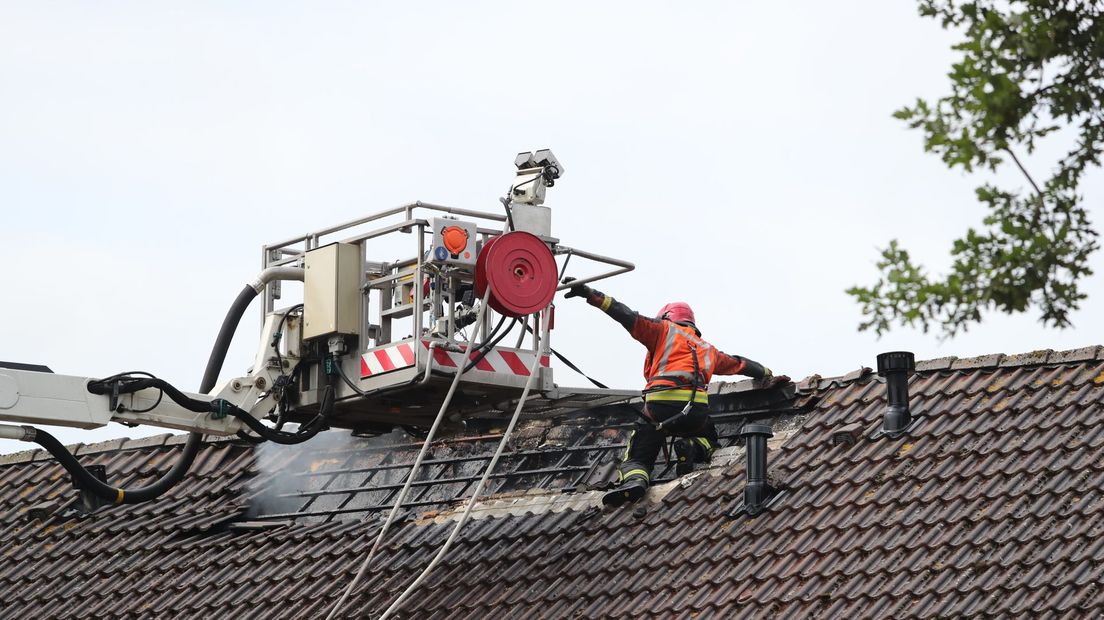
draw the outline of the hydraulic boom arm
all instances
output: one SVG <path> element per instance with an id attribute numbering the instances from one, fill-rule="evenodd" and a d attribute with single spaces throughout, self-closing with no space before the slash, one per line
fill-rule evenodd
<path id="1" fill-rule="evenodd" d="M 243 419 L 225 413 L 233 408 L 245 411 L 258 420 L 272 411 L 282 369 L 274 367 L 269 360 L 278 359 L 276 332 L 283 314 L 273 313 L 265 322 L 260 348 L 252 370 L 247 376 L 235 378 L 209 394 L 188 393 L 179 391 L 146 373 L 131 373 L 100 379 L 0 367 L 0 421 L 24 424 L 42 424 L 89 429 L 103 426 L 112 421 L 130 425 L 141 424 L 221 436 L 236 434 L 243 429 Z M 263 287 L 267 281 L 284 277 L 301 278 L 301 270 L 281 268 L 263 276 L 250 286 L 255 290 Z M 0 424 L 0 438 L 23 439 L 24 429 Z M 144 382 L 153 385 L 134 390 Z"/>

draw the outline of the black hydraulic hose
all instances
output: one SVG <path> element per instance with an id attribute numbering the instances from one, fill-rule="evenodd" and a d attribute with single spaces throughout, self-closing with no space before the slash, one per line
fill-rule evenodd
<path id="1" fill-rule="evenodd" d="M 494 339 L 497 335 L 505 322 L 507 318 L 504 314 L 496 324 L 489 334 L 484 337 L 482 343 L 475 347 L 476 350 L 480 350 L 486 347 L 488 343 Z"/>
<path id="2" fill-rule="evenodd" d="M 179 405 L 187 410 L 199 413 L 204 413 L 212 411 L 212 406 L 210 402 L 191 398 L 164 380 L 154 377 L 149 378 L 137 378 L 129 380 L 124 384 L 118 385 L 118 394 L 128 394 L 151 388 L 158 389 Z M 113 393 L 113 386 L 118 379 L 109 380 L 90 381 L 87 388 L 90 393 L 101 395 Z"/>
<path id="3" fill-rule="evenodd" d="M 319 405 L 319 412 L 317 416 L 299 428 L 296 432 L 281 431 L 270 428 L 244 410 L 224 401 L 219 400 L 211 401 L 212 409 L 231 415 L 240 420 L 261 438 L 278 444 L 289 445 L 301 443 L 310 439 L 328 427 L 327 423 L 334 406 L 336 377 L 330 376 L 329 381 Z"/>
<path id="4" fill-rule="evenodd" d="M 250 435 L 244 430 L 240 430 L 235 434 L 240 439 L 250 444 L 255 445 L 259 445 L 264 443 L 268 441 L 263 438 Z"/>
<path id="5" fill-rule="evenodd" d="M 199 393 L 207 393 L 214 388 L 220 373 L 232 339 L 243 315 L 253 298 L 257 296 L 258 292 L 252 285 L 246 285 L 241 291 L 226 315 L 214 344 L 200 384 Z"/>
<path id="6" fill-rule="evenodd" d="M 230 415 L 238 419 L 263 438 L 284 444 L 299 443 L 313 437 L 324 426 L 333 408 L 333 398 L 335 378 L 331 376 L 319 408 L 319 415 L 294 433 L 280 431 L 269 428 L 245 410 L 224 399 L 215 399 L 210 402 L 191 398 L 164 380 L 155 377 L 126 379 L 126 383 L 119 384 L 120 379 L 114 377 L 107 380 L 89 382 L 88 387 L 89 392 L 100 395 L 111 393 L 128 394 L 151 388 L 159 390 L 184 409 L 199 413 L 212 413 L 223 416 Z"/>
<path id="7" fill-rule="evenodd" d="M 312 438 L 326 426 L 320 423 L 308 424 L 295 433 L 289 433 L 285 431 L 277 431 L 266 426 L 255 418 L 247 414 L 243 416 L 234 415 L 244 423 L 260 437 L 265 440 L 284 445 L 292 445 L 304 442 Z"/>
<path id="8" fill-rule="evenodd" d="M 478 353 L 464 368 L 465 373 L 479 364 L 489 353 L 495 347 L 505 338 L 517 323 L 518 319 L 514 318 L 506 331 L 496 336 L 498 331 L 506 317 L 504 315 L 490 335 L 485 339 L 484 343 L 477 348 Z"/>
<path id="9" fill-rule="evenodd" d="M 190 432 L 180 456 L 170 470 L 156 481 L 146 486 L 128 490 L 105 484 L 86 470 L 60 441 L 47 432 L 39 429 L 33 429 L 33 436 L 29 439 L 49 451 L 82 488 L 105 500 L 120 504 L 135 504 L 155 499 L 174 486 L 184 477 L 194 461 L 202 444 L 203 433 Z M 208 393 L 214 388 L 229 348 L 232 338 L 245 311 L 258 292 L 252 285 L 246 285 L 235 300 L 225 317 L 209 357 L 199 388 L 200 393 Z M 200 402 L 186 397 L 166 383 L 162 382 L 168 389 L 164 392 L 172 398 L 173 392 L 188 400 Z M 203 403 L 204 407 L 209 408 L 208 403 Z"/>
<path id="10" fill-rule="evenodd" d="M 505 209 L 507 219 L 508 229 L 510 231 L 516 230 L 514 222 L 513 217 L 511 206 L 508 198 L 503 197 L 499 199 L 503 205 Z"/>
<path id="11" fill-rule="evenodd" d="M 334 384 L 335 378 L 331 376 L 320 406 L 318 416 L 293 433 L 271 429 L 244 410 L 222 399 L 209 402 L 191 398 L 164 380 L 153 377 L 134 378 L 115 388 L 111 383 L 116 377 L 89 383 L 88 390 L 96 394 L 107 394 L 114 388 L 120 393 L 131 393 L 150 388 L 158 389 L 183 408 L 199 413 L 213 412 L 236 417 L 263 439 L 282 444 L 296 444 L 308 440 L 326 427 L 326 422 L 334 404 Z M 244 289 L 231 311 L 240 310 L 234 314 L 229 314 L 220 331 L 208 370 L 213 368 L 212 363 L 221 365 L 238 321 L 252 296 L 246 297 L 246 291 L 256 294 L 251 286 Z M 204 381 L 212 384 L 217 380 L 218 370 L 204 375 Z M 221 352 L 221 356 L 215 357 L 216 352 Z M 251 442 L 257 441 L 249 437 Z"/>

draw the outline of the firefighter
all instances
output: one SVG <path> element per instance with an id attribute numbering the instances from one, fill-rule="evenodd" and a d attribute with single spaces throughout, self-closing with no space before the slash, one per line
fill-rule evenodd
<path id="1" fill-rule="evenodd" d="M 709 414 L 707 387 L 713 375 L 743 375 L 759 380 L 764 385 L 782 381 L 783 377 L 775 379 L 768 368 L 749 359 L 723 353 L 701 338 L 692 309 L 687 303 L 677 302 L 666 304 L 655 318 L 642 316 L 611 297 L 584 285 L 571 287 L 566 297 L 582 297 L 591 305 L 601 309 L 628 330 L 631 336 L 648 348 L 643 372 L 646 380 L 644 413 L 650 423 L 640 422 L 631 433 L 618 473 L 618 487 L 606 495 L 603 500 L 607 505 L 620 505 L 628 501 L 637 501 L 645 495 L 656 459 L 667 437 L 678 437 L 673 446 L 677 459 L 676 471 L 679 476 L 692 471 L 694 463 L 708 463 L 719 444 L 717 433 Z"/>

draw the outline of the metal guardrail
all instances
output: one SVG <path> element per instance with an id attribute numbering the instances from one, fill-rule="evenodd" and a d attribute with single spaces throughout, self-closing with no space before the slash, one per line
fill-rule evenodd
<path id="1" fill-rule="evenodd" d="M 429 225 L 428 220 L 414 217 L 417 210 L 429 211 L 499 223 L 507 222 L 506 214 L 472 210 L 416 201 L 266 245 L 262 248 L 262 268 L 292 264 L 301 261 L 305 253 L 321 246 L 324 237 L 376 222 L 400 216 L 404 219 L 385 226 L 336 240 L 337 242 L 358 244 L 397 232 L 407 233 L 417 230 L 417 253 L 414 257 L 388 263 L 388 268 L 399 270 L 394 273 L 375 278 L 363 277 L 363 284 L 368 286 L 381 284 L 411 277 L 416 282 L 424 278 L 425 238 Z M 577 279 L 570 284 L 557 284 L 557 291 L 566 290 L 572 286 L 594 282 L 632 271 L 636 267 L 633 263 L 561 244 L 556 240 L 552 240 L 553 254 L 566 256 L 562 268 L 565 273 L 572 256 L 614 267 L 598 274 Z M 274 310 L 275 301 L 280 295 L 279 283 L 266 287 L 261 317 Z M 478 234 L 485 240 L 503 233 L 500 229 L 477 227 Z M 420 286 L 414 286 L 413 308 L 424 308 L 424 300 Z M 422 316 L 415 311 L 413 333 L 422 333 Z"/>
<path id="2" fill-rule="evenodd" d="M 557 291 L 563 290 L 601 280 L 632 271 L 636 267 L 633 263 L 557 244 L 556 253 L 567 255 L 564 266 L 566 271 L 567 262 L 572 256 L 576 256 L 597 262 L 613 265 L 617 268 L 597 275 L 577 279 L 570 283 L 557 285 Z"/>

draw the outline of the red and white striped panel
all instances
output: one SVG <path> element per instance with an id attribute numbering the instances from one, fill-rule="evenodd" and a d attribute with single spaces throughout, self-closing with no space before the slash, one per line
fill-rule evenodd
<path id="1" fill-rule="evenodd" d="M 369 351 L 361 356 L 361 377 L 368 377 L 415 366 L 414 343 L 404 342 Z M 535 356 L 534 352 L 500 349 L 493 349 L 484 356 L 472 370 L 509 374 L 520 376 L 528 376 Z M 435 347 L 433 350 L 434 362 L 438 367 L 455 368 L 464 363 L 477 357 L 477 353 L 454 352 Z M 548 356 L 542 356 L 541 366 L 549 367 L 550 361 Z M 429 349 L 430 341 L 422 340 L 423 349 Z"/>
<path id="2" fill-rule="evenodd" d="M 367 352 L 361 358 L 361 377 L 367 377 L 414 366 L 415 362 L 414 344 L 410 342 L 404 342 Z"/>
<path id="3" fill-rule="evenodd" d="M 475 365 L 474 370 L 524 376 L 529 376 L 536 354 L 532 352 L 502 349 L 492 349 Z M 433 348 L 434 363 L 442 367 L 454 368 L 478 357 L 478 353 L 457 352 L 447 351 L 440 348 Z M 541 356 L 541 366 L 548 367 L 550 361 L 548 356 Z M 429 349 L 429 341 L 422 341 L 425 348 Z"/>

